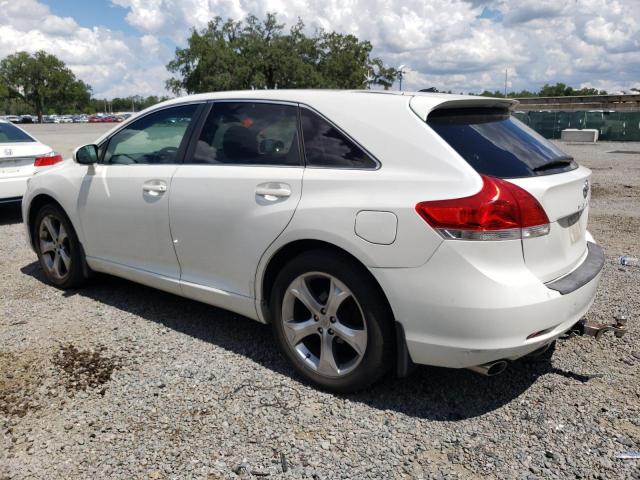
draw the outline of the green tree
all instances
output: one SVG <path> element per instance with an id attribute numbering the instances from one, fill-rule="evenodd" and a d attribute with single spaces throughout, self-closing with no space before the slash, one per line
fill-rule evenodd
<path id="1" fill-rule="evenodd" d="M 21 100 L 35 110 L 39 121 L 43 120 L 42 115 L 50 109 L 54 109 L 58 112 L 69 111 L 77 111 L 87 105 L 90 99 L 91 87 L 75 77 L 72 71 L 66 67 L 64 63 L 56 57 L 43 51 L 39 51 L 32 55 L 25 52 L 18 52 L 8 56 L 0 62 L 0 78 L 6 92 L 7 97 Z"/>
<path id="2" fill-rule="evenodd" d="M 168 97 L 159 97 L 154 95 L 146 97 L 138 95 L 132 95 L 134 96 L 122 97 L 116 97 L 110 100 L 104 99 L 92 98 L 85 109 L 86 113 L 93 113 L 104 112 L 107 110 L 114 112 L 123 112 L 140 111 L 151 106 L 168 99 Z"/>
<path id="3" fill-rule="evenodd" d="M 557 83 L 554 85 L 546 84 L 537 92 L 532 92 L 527 90 L 508 92 L 506 97 L 511 98 L 544 97 L 571 96 L 604 95 L 608 93 L 604 90 L 600 90 L 593 88 L 586 87 L 580 89 L 576 89 L 563 83 Z M 498 90 L 492 91 L 486 90 L 476 95 L 491 97 L 496 97 L 500 98 L 504 97 L 504 92 Z"/>
<path id="4" fill-rule="evenodd" d="M 538 96 L 544 97 L 563 96 L 576 96 L 599 95 L 605 95 L 608 93 L 604 90 L 600 90 L 593 88 L 586 87 L 581 89 L 576 89 L 563 83 L 557 83 L 554 85 L 545 84 L 538 93 Z"/>
<path id="5" fill-rule="evenodd" d="M 250 14 L 244 21 L 223 20 L 220 16 L 209 22 L 207 27 L 199 31 L 193 29 L 186 48 L 177 48 L 174 59 L 167 65 L 168 70 L 177 75 L 167 80 L 167 88 L 176 94 L 185 91 L 189 93 L 238 89 L 287 88 L 366 88 L 371 85 L 380 85 L 386 89 L 391 86 L 397 75 L 394 69 L 385 67 L 381 59 L 371 57 L 372 46 L 370 42 L 359 40 L 356 36 L 318 30 L 311 36 L 304 34 L 304 24 L 300 20 L 287 31 L 274 14 L 268 14 L 263 21 Z"/>

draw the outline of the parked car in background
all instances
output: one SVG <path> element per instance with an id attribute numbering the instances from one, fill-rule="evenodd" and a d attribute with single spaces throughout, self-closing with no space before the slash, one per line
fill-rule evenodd
<path id="1" fill-rule="evenodd" d="M 35 171 L 42 167 L 49 166 L 62 161 L 62 157 L 54 153 L 50 147 L 39 142 L 29 134 L 15 125 L 0 119 L 0 203 L 18 202 L 26 189 L 27 179 L 31 177 Z"/>
<path id="2" fill-rule="evenodd" d="M 87 280 L 90 270 L 108 273 L 221 307 L 272 325 L 277 343 L 299 373 L 324 388 L 341 392 L 363 388 L 394 368 L 403 375 L 412 363 L 471 369 L 491 375 L 503 371 L 508 362 L 545 349 L 581 319 L 594 300 L 605 256 L 587 230 L 592 173 L 509 114 L 516 102 L 506 99 L 420 93 L 275 90 L 205 94 L 166 101 L 142 112 L 74 153 L 74 161 L 66 161 L 32 178 L 22 204 L 26 230 L 48 282 L 61 288 L 75 288 Z"/>
<path id="3" fill-rule="evenodd" d="M 73 123 L 73 120 L 71 116 L 65 116 L 67 115 L 59 117 L 59 123 Z"/>
<path id="4" fill-rule="evenodd" d="M 20 117 L 16 115 L 8 115 L 4 117 L 5 120 L 12 123 L 20 123 Z"/>

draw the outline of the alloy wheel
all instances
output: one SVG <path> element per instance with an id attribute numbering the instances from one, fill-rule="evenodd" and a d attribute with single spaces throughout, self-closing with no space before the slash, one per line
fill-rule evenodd
<path id="1" fill-rule="evenodd" d="M 39 248 L 43 261 L 44 267 L 49 275 L 59 280 L 66 278 L 71 270 L 71 254 L 70 239 L 66 230 L 61 220 L 53 214 L 49 214 L 44 217 L 41 222 L 39 228 Z"/>
<path id="2" fill-rule="evenodd" d="M 345 284 L 330 274 L 319 272 L 310 272 L 299 276 L 288 286 L 283 299 L 282 314 L 283 333 L 289 346 L 309 368 L 321 375 L 328 377 L 341 377 L 354 370 L 363 359 L 367 346 L 367 335 L 366 320 L 361 307 L 354 295 Z"/>

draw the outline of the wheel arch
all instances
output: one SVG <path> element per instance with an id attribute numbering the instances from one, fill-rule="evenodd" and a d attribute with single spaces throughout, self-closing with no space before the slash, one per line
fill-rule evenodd
<path id="1" fill-rule="evenodd" d="M 35 226 L 34 224 L 38 211 L 45 205 L 52 204 L 59 208 L 64 214 L 72 226 L 78 239 L 82 253 L 83 259 L 85 258 L 85 250 L 81 233 L 74 219 L 57 199 L 48 193 L 39 193 L 33 197 L 30 201 L 25 222 L 27 222 L 27 230 L 29 234 L 30 243 L 34 251 L 36 251 L 35 239 L 36 237 L 34 230 Z M 83 267 L 88 271 L 85 260 Z"/>
<path id="2" fill-rule="evenodd" d="M 40 193 L 33 198 L 30 203 L 28 209 L 28 214 L 26 219 L 28 231 L 30 236 L 30 242 L 34 251 L 36 247 L 35 242 L 34 222 L 38 211 L 45 205 L 50 204 L 54 204 L 63 211 L 76 230 L 77 233 L 77 229 L 62 205 L 53 197 L 45 193 Z"/>
<path id="3" fill-rule="evenodd" d="M 310 239 L 299 239 L 290 242 L 282 246 L 272 254 L 265 267 L 259 283 L 259 293 L 260 305 L 263 317 L 268 324 L 271 321 L 269 313 L 270 301 L 272 289 L 276 278 L 278 274 L 287 263 L 293 258 L 305 252 L 315 250 L 323 250 L 332 251 L 342 255 L 346 255 L 359 264 L 366 270 L 366 268 L 354 255 L 339 247 L 326 241 Z"/>
<path id="4" fill-rule="evenodd" d="M 39 211 L 46 205 L 52 205 L 59 209 L 71 226 L 79 246 L 81 267 L 84 279 L 91 278 L 92 272 L 86 261 L 86 257 L 83 243 L 78 234 L 78 229 L 72 218 L 62 204 L 53 196 L 46 193 L 39 193 L 33 197 L 29 203 L 26 217 L 24 220 L 29 237 L 30 244 L 35 252 L 39 252 L 36 243 L 37 235 L 35 221 Z"/>
<path id="5" fill-rule="evenodd" d="M 271 257 L 268 261 L 258 284 L 259 292 L 259 303 L 260 313 L 265 322 L 271 323 L 270 308 L 270 301 L 272 289 L 276 278 L 281 269 L 293 258 L 302 253 L 313 250 L 326 250 L 347 257 L 360 267 L 362 272 L 370 278 L 387 306 L 390 318 L 394 318 L 393 310 L 386 294 L 377 280 L 361 260 L 345 249 L 325 241 L 312 239 L 298 239 L 290 242 L 280 247 Z M 406 376 L 411 368 L 412 363 L 407 349 L 403 327 L 398 321 L 394 320 L 394 342 L 396 346 L 396 369 L 399 376 Z"/>

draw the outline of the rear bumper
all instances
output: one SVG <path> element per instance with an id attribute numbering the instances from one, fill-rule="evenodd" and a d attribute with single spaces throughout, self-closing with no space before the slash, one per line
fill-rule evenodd
<path id="1" fill-rule="evenodd" d="M 557 291 L 563 295 L 569 294 L 581 288 L 591 282 L 599 274 L 603 267 L 604 263 L 604 253 L 601 247 L 592 242 L 587 242 L 588 252 L 587 257 L 581 265 L 569 274 L 554 281 L 546 283 L 547 288 Z"/>
<path id="2" fill-rule="evenodd" d="M 0 178 L 0 202 L 11 201 L 18 201 L 25 193 L 27 186 L 27 179 L 31 177 L 29 176 L 10 177 L 6 178 Z"/>
<path id="3" fill-rule="evenodd" d="M 396 269 L 371 269 L 387 295 L 397 321 L 401 323 L 405 331 L 407 347 L 413 363 L 459 368 L 477 365 L 500 359 L 515 359 L 534 351 L 557 338 L 582 318 L 593 302 L 599 281 L 602 262 L 593 262 L 593 256 L 602 255 L 602 250 L 594 244 L 582 265 L 565 277 L 574 289 L 562 294 L 546 286 L 523 265 L 505 265 L 505 259 L 522 250 L 518 240 L 479 245 L 475 242 L 445 242 L 427 263 L 420 268 Z M 589 270 L 589 275 L 584 275 L 583 267 Z"/>

